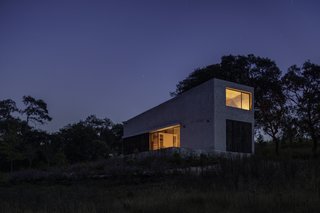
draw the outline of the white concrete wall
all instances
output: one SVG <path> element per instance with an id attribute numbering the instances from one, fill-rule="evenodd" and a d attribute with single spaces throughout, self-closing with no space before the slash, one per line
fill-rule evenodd
<path id="1" fill-rule="evenodd" d="M 216 151 L 226 151 L 226 121 L 227 119 L 239 121 L 247 122 L 252 124 L 252 134 L 254 131 L 254 88 L 239 84 L 227 81 L 220 80 L 218 79 L 214 79 L 214 128 L 215 136 L 214 134 L 215 148 Z M 226 106 L 226 95 L 225 90 L 227 87 L 245 91 L 251 92 L 252 96 L 252 110 L 244 110 L 236 108 Z M 254 151 L 253 133 L 252 136 L 252 154 Z"/>
<path id="2" fill-rule="evenodd" d="M 213 92 L 213 79 L 190 90 L 186 92 L 135 117 L 127 121 L 124 125 L 124 138 L 143 133 L 160 128 L 172 125 L 179 124 L 181 125 L 180 134 L 181 147 L 196 149 L 202 149 L 213 148 Z"/>

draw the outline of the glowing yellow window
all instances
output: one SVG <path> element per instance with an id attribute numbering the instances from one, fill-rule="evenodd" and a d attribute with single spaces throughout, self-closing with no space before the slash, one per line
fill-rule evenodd
<path id="1" fill-rule="evenodd" d="M 226 89 L 226 106 L 238 108 L 246 110 L 251 110 L 251 93 L 243 91 L 227 88 Z"/>
<path id="2" fill-rule="evenodd" d="M 241 94 L 242 98 L 242 106 L 241 108 L 246 110 L 250 110 L 251 106 L 250 105 L 250 95 L 251 94 L 242 92 Z"/>
<path id="3" fill-rule="evenodd" d="M 151 150 L 155 150 L 173 147 L 180 147 L 180 125 L 176 125 L 174 126 L 169 126 L 161 129 L 157 129 L 153 131 L 150 132 L 149 137 L 149 149 Z"/>

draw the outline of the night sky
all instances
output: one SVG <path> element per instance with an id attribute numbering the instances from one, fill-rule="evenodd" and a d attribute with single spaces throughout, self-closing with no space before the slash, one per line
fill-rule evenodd
<path id="1" fill-rule="evenodd" d="M 170 98 L 170 92 L 175 90 L 175 85 L 196 68 L 219 62 L 221 56 L 231 54 L 252 54 L 273 59 L 284 72 L 292 64 L 300 65 L 307 60 L 320 64 L 320 1 L 295 0 L 253 1 L 226 0 L 216 1 L 186 0 L 176 1 L 172 0 L 124 1 L 118 0 L 112 1 L 30 0 L 0 0 L 0 100 L 10 98 L 16 101 L 20 107 L 23 94 L 46 100 L 53 121 L 42 128 L 53 132 L 70 123 L 76 122 L 92 114 L 102 117 L 108 117 L 115 122 L 121 122 Z"/>

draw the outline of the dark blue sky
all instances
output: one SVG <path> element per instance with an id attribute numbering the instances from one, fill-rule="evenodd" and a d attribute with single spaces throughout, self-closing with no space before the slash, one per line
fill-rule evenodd
<path id="1" fill-rule="evenodd" d="M 108 117 L 117 122 L 123 121 L 170 98 L 169 92 L 174 91 L 176 83 L 184 78 L 196 68 L 219 62 L 222 55 L 231 54 L 253 54 L 273 59 L 284 72 L 292 64 L 301 64 L 308 59 L 315 63 L 320 63 L 320 1 L 296 0 L 278 0 L 270 1 L 254 0 L 250 1 L 228 0 L 215 1 L 187 0 L 176 1 L 172 0 L 124 1 L 118 0 L 112 1 L 50 0 L 0 0 L 0 99 L 10 98 L 18 102 L 20 107 L 22 95 L 29 95 L 44 99 L 48 104 L 53 121 L 43 128 L 51 131 L 57 130 L 67 124 L 78 121 L 93 113 L 100 117 Z"/>

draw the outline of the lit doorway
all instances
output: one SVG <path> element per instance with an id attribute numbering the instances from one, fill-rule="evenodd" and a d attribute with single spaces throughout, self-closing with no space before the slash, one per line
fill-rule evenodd
<path id="1" fill-rule="evenodd" d="M 180 147 L 180 125 L 174 125 L 176 126 L 171 126 L 164 128 L 158 129 L 151 132 L 150 131 L 149 138 L 149 149 L 151 150 L 155 150 L 173 147 Z"/>

